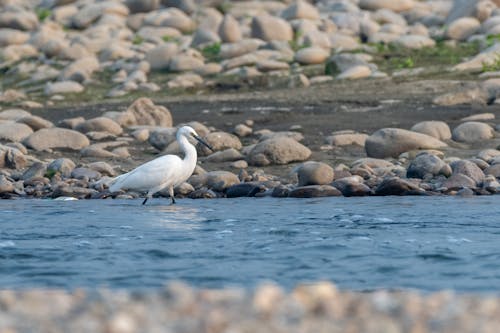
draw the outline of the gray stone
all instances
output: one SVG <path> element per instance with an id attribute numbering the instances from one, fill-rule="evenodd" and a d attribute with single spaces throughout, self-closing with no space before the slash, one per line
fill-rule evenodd
<path id="1" fill-rule="evenodd" d="M 94 56 L 89 56 L 77 60 L 67 66 L 61 73 L 59 79 L 62 81 L 73 81 L 83 83 L 91 79 L 92 74 L 100 68 L 99 60 Z"/>
<path id="2" fill-rule="evenodd" d="M 224 192 L 228 188 L 233 185 L 240 183 L 238 176 L 228 171 L 213 171 L 206 174 L 206 183 L 209 189 L 219 192 Z"/>
<path id="3" fill-rule="evenodd" d="M 23 44 L 29 40 L 30 36 L 26 33 L 15 29 L 5 28 L 0 28 L 0 47 L 5 47 L 9 45 L 16 45 Z"/>
<path id="4" fill-rule="evenodd" d="M 80 199 L 88 199 L 92 197 L 93 196 L 98 194 L 98 191 L 94 190 L 95 189 L 86 188 L 78 186 L 63 185 L 61 186 L 57 186 L 54 190 L 52 194 L 52 198 L 65 197 L 72 197 Z"/>
<path id="5" fill-rule="evenodd" d="M 369 137 L 367 139 L 365 145 L 366 152 L 369 157 L 383 158 L 390 157 L 397 157 L 402 153 L 408 151 L 420 149 L 435 149 L 447 147 L 446 143 L 427 135 L 406 130 L 397 128 L 385 128 L 377 131 Z"/>
<path id="6" fill-rule="evenodd" d="M 454 21 L 450 23 L 446 31 L 446 36 L 451 39 L 459 41 L 463 41 L 478 31 L 481 25 L 481 23 L 476 18 L 468 17 L 464 17 Z"/>
<path id="7" fill-rule="evenodd" d="M 453 140 L 460 142 L 471 143 L 492 139 L 494 136 L 494 129 L 489 125 L 484 123 L 476 122 L 467 122 L 458 126 L 453 130 L 452 135 Z"/>
<path id="8" fill-rule="evenodd" d="M 302 0 L 298 0 L 289 6 L 281 13 L 281 17 L 287 20 L 298 19 L 316 20 L 320 18 L 320 15 L 318 10 L 315 6 L 310 4 L 307 2 Z"/>
<path id="9" fill-rule="evenodd" d="M 308 161 L 302 164 L 296 168 L 297 173 L 298 177 L 298 186 L 315 185 L 324 185 L 329 184 L 333 181 L 334 177 L 334 171 L 332 167 L 325 163 L 321 162 Z"/>
<path id="10" fill-rule="evenodd" d="M 477 186 L 481 185 L 485 177 L 484 172 L 474 163 L 470 161 L 466 160 L 459 160 L 451 163 L 450 164 L 454 174 L 462 174 L 467 176 L 474 180 Z"/>
<path id="11" fill-rule="evenodd" d="M 373 11 L 381 9 L 387 9 L 391 10 L 395 12 L 401 12 L 411 10 L 415 5 L 414 0 L 400 0 L 396 1 L 392 0 L 361 0 L 359 3 L 359 7 L 363 9 L 371 10 Z"/>
<path id="12" fill-rule="evenodd" d="M 87 168 L 83 167 L 80 167 L 73 169 L 71 173 L 71 177 L 77 179 L 97 180 L 101 178 L 101 174 L 99 172 L 92 169 Z"/>
<path id="13" fill-rule="evenodd" d="M 47 129 L 42 129 L 32 134 L 22 142 L 23 144 L 32 149 L 39 151 L 49 150 L 54 148 L 59 149 L 64 149 L 79 150 L 91 144 L 86 136 L 76 131 L 68 129 L 58 128 L 49 128 Z"/>
<path id="14" fill-rule="evenodd" d="M 340 131 L 334 133 L 326 138 L 327 143 L 333 146 L 341 146 L 356 145 L 364 147 L 367 138 L 369 138 L 367 134 L 358 133 L 351 131 Z"/>
<path id="15" fill-rule="evenodd" d="M 433 176 L 443 175 L 447 177 L 451 175 L 452 171 L 450 166 L 443 161 L 438 157 L 434 155 L 430 154 L 420 154 L 411 162 L 408 168 L 407 173 L 407 178 L 423 178 L 429 175 Z"/>
<path id="16" fill-rule="evenodd" d="M 160 0 L 126 0 L 126 4 L 132 14 L 136 13 L 140 13 L 153 11 L 158 9 L 160 4 Z"/>
<path id="17" fill-rule="evenodd" d="M 377 187 L 375 190 L 375 195 L 383 196 L 394 195 L 403 195 L 422 194 L 423 190 L 414 184 L 406 180 L 396 177 L 390 177 L 384 179 Z"/>
<path id="18" fill-rule="evenodd" d="M 332 184 L 334 187 L 341 191 L 342 195 L 346 197 L 362 196 L 366 196 L 371 194 L 371 190 L 368 186 L 363 183 L 363 179 L 358 176 L 350 176 L 335 180 Z"/>
<path id="19" fill-rule="evenodd" d="M 81 117 L 76 117 L 74 118 L 70 118 L 64 119 L 62 120 L 58 123 L 59 127 L 70 129 L 74 129 L 77 125 L 84 122 L 85 120 L 85 118 Z"/>
<path id="20" fill-rule="evenodd" d="M 59 172 L 62 176 L 66 177 L 70 177 L 71 173 L 76 166 L 74 162 L 71 159 L 67 158 L 60 158 L 51 162 L 47 167 L 47 171 L 50 173 L 55 172 L 53 173 Z"/>
<path id="21" fill-rule="evenodd" d="M 0 123 L 0 140 L 4 140 L 14 142 L 19 142 L 30 136 L 34 132 L 28 125 L 20 123 L 12 123 L 6 122 L 8 123 Z"/>
<path id="22" fill-rule="evenodd" d="M 6 109 L 8 110 L 1 111 L 0 114 L 0 119 L 5 120 L 9 120 L 16 121 L 24 117 L 27 117 L 32 115 L 28 112 L 24 110 L 20 109 Z"/>
<path id="23" fill-rule="evenodd" d="M 95 162 L 88 164 L 88 168 L 92 169 L 92 170 L 96 171 L 102 175 L 113 177 L 116 176 L 116 171 L 108 163 L 101 161 L 97 161 L 99 162 Z"/>
<path id="24" fill-rule="evenodd" d="M 74 93 L 80 93 L 84 91 L 84 87 L 79 83 L 75 81 L 72 81 L 68 80 L 66 81 L 52 82 L 48 82 L 45 87 L 45 95 L 65 94 Z"/>
<path id="25" fill-rule="evenodd" d="M 43 163 L 39 162 L 35 162 L 24 172 L 21 178 L 21 179 L 25 181 L 30 180 L 34 178 L 39 178 L 44 177 L 47 170 L 47 166 Z"/>
<path id="26" fill-rule="evenodd" d="M 235 184 L 231 186 L 226 189 L 226 198 L 245 197 L 254 197 L 258 193 L 265 191 L 265 186 L 259 183 L 255 182 L 248 182 L 242 183 Z"/>
<path id="27" fill-rule="evenodd" d="M 424 121 L 414 125 L 411 129 L 411 131 L 417 132 L 431 136 L 439 140 L 447 140 L 451 139 L 451 132 L 449 126 L 445 122 L 439 121 Z"/>
<path id="28" fill-rule="evenodd" d="M 161 151 L 168 147 L 170 144 L 176 140 L 176 136 L 177 128 L 162 128 L 155 130 L 151 131 L 149 136 L 148 141 L 152 146 Z"/>
<path id="29" fill-rule="evenodd" d="M 218 151 L 224 150 L 232 148 L 236 150 L 241 150 L 242 146 L 241 142 L 238 137 L 232 134 L 224 132 L 213 132 L 206 135 L 203 139 L 213 148 L 213 152 Z M 201 152 L 206 155 L 212 152 L 207 148 L 203 146 L 200 146 Z"/>
<path id="30" fill-rule="evenodd" d="M 152 70 L 165 70 L 169 68 L 170 62 L 173 57 L 178 53 L 178 47 L 176 43 L 165 43 L 161 44 L 147 52 L 145 59 L 150 65 Z"/>
<path id="31" fill-rule="evenodd" d="M 484 170 L 485 175 L 492 175 L 497 178 L 500 178 L 500 164 L 497 164 L 490 166 Z"/>
<path id="32" fill-rule="evenodd" d="M 243 155 L 237 150 L 233 148 L 229 148 L 229 149 L 218 151 L 208 156 L 206 159 L 207 162 L 215 163 L 226 162 L 230 162 L 239 160 L 243 159 Z"/>
<path id="33" fill-rule="evenodd" d="M 16 148 L 4 145 L 0 145 L 0 168 L 4 168 L 4 167 L 17 170 L 22 169 L 26 166 L 27 162 L 27 158 L 24 153 L 20 150 Z"/>
<path id="34" fill-rule="evenodd" d="M 23 117 L 17 120 L 18 123 L 22 123 L 27 125 L 35 131 L 36 131 L 43 128 L 50 128 L 54 126 L 52 122 L 49 121 L 38 116 L 30 115 L 29 116 Z"/>
<path id="35" fill-rule="evenodd" d="M 223 19 L 219 26 L 218 33 L 221 39 L 225 43 L 234 43 L 240 41 L 242 38 L 242 33 L 238 22 L 231 14 L 226 14 Z"/>
<path id="36" fill-rule="evenodd" d="M 166 107 L 162 106 L 156 105 L 148 98 L 143 97 L 134 101 L 129 107 L 126 112 L 127 114 L 127 121 L 125 124 L 121 124 L 122 126 L 141 125 L 145 125 L 167 127 L 172 127 L 173 123 L 172 117 L 170 111 Z"/>
<path id="37" fill-rule="evenodd" d="M 103 117 L 97 117 L 85 121 L 79 124 L 75 127 L 75 131 L 76 130 L 83 133 L 87 133 L 93 131 L 107 132 L 116 135 L 120 135 L 123 131 L 120 125 L 115 122 L 109 118 Z"/>
<path id="38" fill-rule="evenodd" d="M 311 185 L 307 186 L 303 186 L 297 187 L 291 190 L 288 195 L 289 197 L 302 198 L 327 197 L 334 196 L 340 196 L 343 194 L 339 190 L 332 186 L 328 185 Z"/>
<path id="39" fill-rule="evenodd" d="M 449 191 L 455 191 L 464 188 L 476 188 L 477 186 L 476 182 L 474 180 L 464 174 L 456 173 L 450 177 L 443 182 L 441 183 L 441 187 L 445 188 Z"/>
<path id="40" fill-rule="evenodd" d="M 248 157 L 248 161 L 251 165 L 262 166 L 273 164 L 287 164 L 291 162 L 308 160 L 312 152 L 306 147 L 295 140 L 285 137 L 276 137 L 265 140 L 257 144 L 250 152 Z"/>
<path id="41" fill-rule="evenodd" d="M 292 28 L 289 23 L 280 18 L 268 15 L 262 15 L 253 17 L 251 27 L 251 35 L 253 38 L 257 38 L 261 39 L 265 41 L 282 40 L 289 41 L 293 39 L 293 32 Z"/>

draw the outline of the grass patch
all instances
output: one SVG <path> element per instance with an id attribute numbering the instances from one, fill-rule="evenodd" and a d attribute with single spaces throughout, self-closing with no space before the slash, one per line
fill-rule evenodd
<path id="1" fill-rule="evenodd" d="M 461 43 L 455 46 L 451 46 L 442 41 L 438 41 L 434 47 L 427 47 L 416 50 L 401 48 L 391 45 L 372 45 L 377 51 L 374 56 L 374 60 L 382 71 L 390 72 L 396 70 L 408 68 L 412 68 L 430 66 L 451 66 L 460 63 L 467 58 L 478 54 L 480 50 L 480 43 Z"/>
<path id="2" fill-rule="evenodd" d="M 40 22 L 42 22 L 46 19 L 52 15 L 52 11 L 50 9 L 44 8 L 37 8 L 36 7 L 35 12 Z"/>
<path id="3" fill-rule="evenodd" d="M 137 35 L 136 34 L 132 40 L 132 44 L 137 45 L 143 44 L 144 40 L 141 36 Z"/>
<path id="4" fill-rule="evenodd" d="M 218 61 L 221 49 L 221 44 L 222 43 L 218 42 L 206 46 L 201 49 L 202 54 L 209 62 Z"/>
<path id="5" fill-rule="evenodd" d="M 482 72 L 491 72 L 500 71 L 500 56 L 497 56 L 493 63 L 483 63 L 482 66 Z"/>

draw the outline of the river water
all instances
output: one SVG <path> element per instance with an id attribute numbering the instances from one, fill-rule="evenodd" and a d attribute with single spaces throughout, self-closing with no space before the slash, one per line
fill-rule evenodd
<path id="1" fill-rule="evenodd" d="M 329 280 L 344 289 L 362 290 L 411 288 L 426 291 L 453 289 L 459 292 L 487 292 L 500 291 L 500 196 L 469 198 L 443 197 L 392 197 L 293 199 L 255 198 L 199 200 L 182 199 L 175 205 L 169 205 L 169 199 L 155 199 L 142 206 L 140 200 L 97 200 L 75 201 L 33 200 L 0 200 L 0 288 L 57 287 L 61 288 L 98 287 L 138 289 L 160 287 L 170 280 L 182 280 L 199 287 L 214 287 L 241 286 L 251 288 L 262 281 L 273 281 L 288 288 L 302 282 Z"/>

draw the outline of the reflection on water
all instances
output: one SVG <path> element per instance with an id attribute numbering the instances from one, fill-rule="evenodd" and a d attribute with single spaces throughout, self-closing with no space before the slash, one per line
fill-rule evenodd
<path id="1" fill-rule="evenodd" d="M 432 290 L 451 288 L 461 291 L 487 291 L 500 289 L 500 269 L 497 264 L 500 257 L 499 197 L 478 197 L 473 199 L 388 197 L 384 198 L 328 198 L 311 200 L 258 198 L 207 200 L 179 200 L 177 205 L 170 205 L 168 201 L 156 199 L 143 206 L 136 200 L 57 201 L 45 200 L 0 200 L 0 283 L 1 287 L 64 287 L 68 288 L 101 286 L 125 288 L 146 288 L 163 286 L 166 280 L 181 279 L 202 287 L 220 287 L 230 285 L 253 286 L 263 280 L 273 280 L 287 287 L 306 281 L 328 279 L 343 287 L 363 290 L 382 287 Z"/>

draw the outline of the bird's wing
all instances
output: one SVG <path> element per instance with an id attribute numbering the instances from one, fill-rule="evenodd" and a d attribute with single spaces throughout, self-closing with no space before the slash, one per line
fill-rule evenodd
<path id="1" fill-rule="evenodd" d="M 155 159 L 144 164 L 123 175 L 118 176 L 111 182 L 110 191 L 115 192 L 121 189 L 127 189 L 139 191 L 148 191 L 151 189 L 167 183 L 175 174 L 176 169 L 180 167 L 181 160 L 178 156 L 172 155 L 167 155 Z"/>

